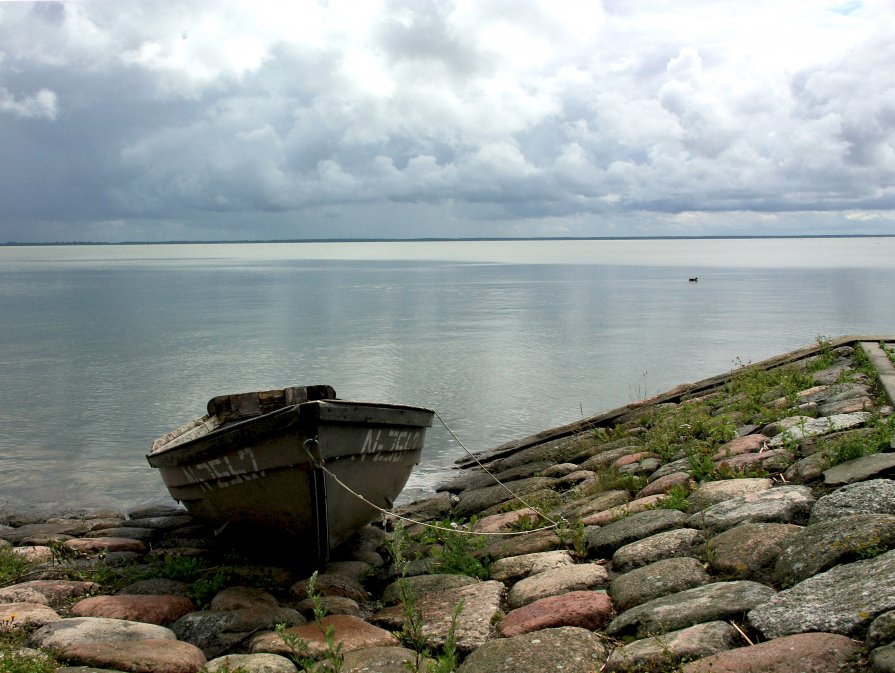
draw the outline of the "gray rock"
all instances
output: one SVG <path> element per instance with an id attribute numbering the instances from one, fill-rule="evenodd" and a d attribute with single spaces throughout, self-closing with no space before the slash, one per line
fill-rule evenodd
<path id="1" fill-rule="evenodd" d="M 480 513 L 488 508 L 514 498 L 504 486 L 495 484 L 494 486 L 465 491 L 460 495 L 460 499 L 454 508 L 455 515 L 462 517 Z M 550 487 L 556 480 L 544 477 L 531 477 L 513 482 L 512 492 L 518 495 L 523 496 L 536 490 Z"/>
<path id="2" fill-rule="evenodd" d="M 382 595 L 382 602 L 387 606 L 401 601 L 401 585 L 402 582 L 412 597 L 419 597 L 429 593 L 453 589 L 477 583 L 478 579 L 464 575 L 445 574 L 443 575 L 420 575 L 412 577 L 407 577 L 402 580 L 395 581 L 386 587 Z"/>
<path id="3" fill-rule="evenodd" d="M 881 614 L 872 622 L 868 630 L 866 641 L 869 649 L 874 649 L 895 642 L 895 611 L 889 611 Z"/>
<path id="4" fill-rule="evenodd" d="M 681 669 L 682 673 L 855 673 L 866 670 L 859 666 L 862 652 L 861 644 L 849 638 L 840 635 L 827 633 L 804 633 L 721 652 L 686 664 Z"/>
<path id="5" fill-rule="evenodd" d="M 127 512 L 127 516 L 131 519 L 139 520 L 146 518 L 165 517 L 187 515 L 187 510 L 177 505 L 157 504 L 150 504 L 136 508 Z"/>
<path id="6" fill-rule="evenodd" d="M 610 558 L 616 550 L 625 545 L 673 528 L 681 528 L 687 525 L 687 515 L 677 510 L 665 509 L 641 511 L 602 527 L 586 529 L 588 544 L 589 555 L 599 558 Z"/>
<path id="7" fill-rule="evenodd" d="M 630 501 L 630 496 L 628 492 L 624 490 L 613 490 L 603 492 L 591 497 L 574 501 L 566 505 L 560 506 L 560 511 L 563 516 L 569 520 L 582 519 L 592 514 L 610 509 L 617 506 L 622 505 Z"/>
<path id="8" fill-rule="evenodd" d="M 578 489 L 572 493 L 577 493 L 597 481 L 597 476 L 595 472 L 587 470 L 578 470 L 561 477 L 558 477 L 554 489 L 561 491 L 568 490 L 573 487 Z M 545 474 L 544 476 L 550 476 Z"/>
<path id="9" fill-rule="evenodd" d="M 364 613 L 356 601 L 349 598 L 337 596 L 318 597 L 321 606 L 327 615 L 346 615 L 363 618 Z M 314 598 L 308 598 L 296 603 L 293 607 L 304 617 L 310 621 L 315 620 L 315 612 L 317 605 Z"/>
<path id="10" fill-rule="evenodd" d="M 673 671 L 681 660 L 693 660 L 731 649 L 739 645 L 740 635 L 732 625 L 721 621 L 713 621 L 684 629 L 646 638 L 632 642 L 613 651 L 604 669 L 608 672 L 636 670 L 657 671 Z"/>
<path id="11" fill-rule="evenodd" d="M 296 673 L 298 669 L 289 659 L 280 655 L 267 653 L 260 653 L 256 654 L 232 654 L 219 657 L 208 661 L 203 668 L 209 673 L 228 673 L 239 670 L 248 673 Z"/>
<path id="12" fill-rule="evenodd" d="M 325 572 L 317 575 L 315 587 L 316 593 L 322 596 L 335 596 L 346 597 L 361 603 L 370 600 L 370 595 L 357 578 L 338 573 Z M 290 591 L 297 599 L 301 600 L 310 597 L 308 593 L 310 578 L 306 578 L 295 583 L 290 587 Z"/>
<path id="13" fill-rule="evenodd" d="M 150 541 L 159 534 L 156 529 L 140 527 L 126 527 L 120 526 L 111 528 L 103 528 L 95 530 L 90 533 L 90 537 L 117 537 L 138 540 L 146 542 Z"/>
<path id="14" fill-rule="evenodd" d="M 609 593 L 617 610 L 623 611 L 656 598 L 706 584 L 712 580 L 698 560 L 686 557 L 677 557 L 658 561 L 650 565 L 638 568 L 615 578 L 609 586 Z"/>
<path id="15" fill-rule="evenodd" d="M 259 607 L 220 611 L 207 610 L 186 614 L 171 625 L 171 629 L 179 640 L 189 642 L 202 650 L 206 657 L 211 658 L 220 656 L 238 644 L 246 641 L 259 630 L 274 630 L 277 624 L 296 626 L 305 624 L 306 620 L 299 612 L 291 608 L 271 607 Z"/>
<path id="16" fill-rule="evenodd" d="M 126 586 L 119 590 L 117 594 L 126 595 L 175 595 L 186 596 L 189 589 L 189 583 L 176 580 L 161 578 L 154 578 L 136 582 Z"/>
<path id="17" fill-rule="evenodd" d="M 788 546 L 789 541 L 803 528 L 792 524 L 762 523 L 743 523 L 712 538 L 708 541 L 710 563 L 713 570 L 720 575 L 727 578 L 764 580 L 772 573 L 778 558 Z"/>
<path id="18" fill-rule="evenodd" d="M 773 448 L 778 447 L 790 442 L 797 442 L 805 438 L 826 434 L 863 425 L 871 416 L 870 412 L 855 412 L 847 414 L 839 414 L 817 418 L 801 417 L 798 423 L 790 427 L 772 438 L 768 444 Z"/>
<path id="19" fill-rule="evenodd" d="M 871 652 L 870 658 L 871 670 L 875 673 L 895 673 L 895 645 L 888 645 L 876 649 Z"/>
<path id="20" fill-rule="evenodd" d="M 559 535 L 553 530 L 534 532 L 524 535 L 520 535 L 509 538 L 498 536 L 488 543 L 487 551 L 491 558 L 499 558 L 555 550 L 563 545 Z"/>
<path id="21" fill-rule="evenodd" d="M 680 458 L 667 463 L 658 469 L 648 477 L 648 482 L 652 483 L 671 474 L 680 472 L 689 475 L 692 471 L 689 458 Z"/>
<path id="22" fill-rule="evenodd" d="M 749 622 L 767 638 L 776 638 L 791 634 L 820 631 L 862 638 L 871 621 L 879 615 L 895 608 L 895 550 L 872 559 L 838 566 L 826 572 L 807 579 L 752 610 L 748 616 Z"/>
<path id="23" fill-rule="evenodd" d="M 405 673 L 409 670 L 418 670 L 411 667 L 416 665 L 417 654 L 408 648 L 397 646 L 381 646 L 361 649 L 345 653 L 344 660 L 340 673 Z M 426 662 L 432 660 L 422 659 L 419 671 L 427 671 Z"/>
<path id="24" fill-rule="evenodd" d="M 541 673 L 557 669 L 561 661 L 562 673 L 592 673 L 600 667 L 608 655 L 608 648 L 597 634 L 579 627 L 559 627 L 529 633 L 504 639 L 490 640 L 474 651 L 457 669 L 457 673 Z"/>
<path id="25" fill-rule="evenodd" d="M 561 463 L 557 464 L 554 464 L 543 470 L 540 476 L 559 478 L 564 478 L 571 474 L 582 470 L 582 467 L 574 463 Z"/>
<path id="26" fill-rule="evenodd" d="M 431 497 L 404 505 L 396 507 L 393 510 L 397 515 L 419 521 L 431 521 L 444 519 L 449 516 L 451 509 L 455 503 L 456 496 L 446 491 L 443 491 Z"/>
<path id="27" fill-rule="evenodd" d="M 479 469 L 468 475 L 463 479 L 456 478 L 444 485 L 452 488 L 439 487 L 440 491 L 453 490 L 458 485 L 462 485 L 461 491 L 472 491 L 497 485 L 498 481 L 504 484 L 537 475 L 554 464 L 548 461 L 536 461 L 531 463 L 521 464 L 508 469 L 493 469 L 488 472 Z"/>
<path id="28" fill-rule="evenodd" d="M 515 582 L 525 577 L 560 567 L 574 565 L 575 561 L 567 550 L 556 550 L 506 557 L 493 562 L 490 568 L 490 578 L 507 584 Z"/>
<path id="29" fill-rule="evenodd" d="M 26 524 L 17 528 L 0 529 L 0 537 L 14 544 L 20 544 L 29 539 L 52 539 L 58 536 L 74 536 L 81 535 L 87 532 L 87 527 L 83 522 L 71 520 L 53 523 L 38 523 Z"/>
<path id="30" fill-rule="evenodd" d="M 823 472 L 829 465 L 830 461 L 824 452 L 819 452 L 807 456 L 797 461 L 793 464 L 785 471 L 784 475 L 787 481 L 791 483 L 801 484 L 819 481 L 823 476 Z"/>
<path id="31" fill-rule="evenodd" d="M 564 566 L 545 571 L 518 581 L 511 589 L 507 597 L 507 603 L 510 609 L 515 609 L 544 598 L 572 591 L 577 591 L 604 588 L 609 584 L 609 574 L 604 566 L 593 563 L 585 563 L 577 565 Z"/>
<path id="32" fill-rule="evenodd" d="M 705 482 L 699 485 L 688 497 L 689 509 L 691 513 L 700 511 L 708 507 L 733 498 L 769 490 L 773 485 L 773 480 L 766 478 L 746 478 L 742 479 L 731 479 Z"/>
<path id="33" fill-rule="evenodd" d="M 771 599 L 777 593 L 771 588 L 756 582 L 741 580 L 729 582 L 719 582 L 705 585 L 656 599 L 626 611 L 613 620 L 607 628 L 606 633 L 613 636 L 621 636 L 631 634 L 642 637 L 685 628 L 700 623 L 725 620 L 740 620 L 747 612 Z"/>
<path id="34" fill-rule="evenodd" d="M 612 568 L 618 572 L 625 573 L 639 567 L 645 566 L 666 558 L 691 556 L 695 557 L 703 555 L 705 542 L 703 532 L 690 528 L 681 528 L 662 532 L 620 547 L 612 556 Z"/>
<path id="35" fill-rule="evenodd" d="M 584 456 L 592 455 L 599 448 L 586 440 L 582 442 L 582 435 L 567 437 L 537 445 L 529 447 L 511 455 L 497 460 L 492 463 L 492 471 L 499 472 L 511 469 L 518 466 L 536 462 L 545 461 L 552 464 L 568 462 L 580 462 Z"/>
<path id="36" fill-rule="evenodd" d="M 831 493 L 818 499 L 811 512 L 809 524 L 817 523 L 825 520 L 863 513 L 895 514 L 895 481 L 888 479 L 875 479 L 842 487 Z"/>
<path id="37" fill-rule="evenodd" d="M 842 563 L 848 563 L 895 547 L 895 514 L 856 514 L 850 516 L 832 519 L 807 526 L 791 538 L 777 561 L 773 576 L 774 582 L 784 586 L 791 586 Z"/>
<path id="38" fill-rule="evenodd" d="M 872 411 L 876 409 L 876 404 L 871 398 L 867 396 L 836 400 L 832 400 L 819 406 L 819 416 L 830 416 L 850 413 L 858 411 Z"/>
<path id="39" fill-rule="evenodd" d="M 56 651 L 75 644 L 101 642 L 118 642 L 140 640 L 175 640 L 176 636 L 172 630 L 161 626 L 119 619 L 86 617 L 79 617 L 60 620 L 46 625 L 31 634 L 27 644 L 33 647 Z"/>
<path id="40" fill-rule="evenodd" d="M 721 532 L 746 521 L 754 523 L 769 522 L 800 524 L 807 523 L 810 512 L 815 500 L 809 488 L 804 486 L 782 486 L 733 498 L 711 506 L 689 518 L 689 526 L 698 528 L 703 527 L 714 532 Z"/>
<path id="41" fill-rule="evenodd" d="M 144 517 L 138 518 L 134 517 L 128 520 L 123 524 L 129 527 L 149 528 L 161 531 L 168 531 L 185 526 L 195 524 L 197 520 L 190 515 L 182 512 L 177 514 Z"/>
<path id="42" fill-rule="evenodd" d="M 445 492 L 458 493 L 466 489 L 469 484 L 476 483 L 479 478 L 485 474 L 484 470 L 476 466 L 468 469 L 452 470 L 449 477 L 435 487 L 436 493 Z"/>
<path id="43" fill-rule="evenodd" d="M 895 473 L 895 453 L 879 453 L 861 457 L 838 464 L 824 471 L 824 483 L 832 485 L 850 484 L 874 478 L 886 477 Z"/>

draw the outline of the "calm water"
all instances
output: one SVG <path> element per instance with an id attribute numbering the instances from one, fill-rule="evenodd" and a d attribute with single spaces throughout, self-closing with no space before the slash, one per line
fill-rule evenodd
<path id="1" fill-rule="evenodd" d="M 0 505 L 60 508 L 110 506 L 123 508 L 167 498 L 163 485 L 143 457 L 154 438 L 202 412 L 207 399 L 217 394 L 311 383 L 332 383 L 341 397 L 423 405 L 436 409 L 471 450 L 480 450 L 733 368 L 735 361 L 754 361 L 814 342 L 818 335 L 895 332 L 895 238 L 866 239 L 694 240 L 374 243 L 14 247 L 0 248 Z M 424 494 L 462 452 L 441 426 L 430 430 L 424 460 L 412 477 L 404 498 Z"/>

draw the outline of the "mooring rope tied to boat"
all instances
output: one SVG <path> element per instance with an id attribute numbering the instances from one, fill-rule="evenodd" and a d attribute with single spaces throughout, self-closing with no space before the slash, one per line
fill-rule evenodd
<path id="1" fill-rule="evenodd" d="M 404 516 L 383 508 L 370 501 L 343 482 L 332 471 L 327 468 L 319 451 L 317 457 L 309 448 L 310 444 L 319 444 L 316 438 L 310 438 L 303 443 L 303 447 L 313 465 L 321 470 L 335 481 L 342 488 L 356 498 L 388 517 L 395 518 L 408 523 L 422 526 L 426 528 L 459 534 L 479 536 L 497 536 L 504 537 L 524 535 L 554 529 L 560 526 L 565 521 L 561 516 L 559 521 L 553 519 L 545 514 L 539 509 L 531 505 L 503 483 L 484 466 L 467 448 L 437 412 L 433 412 L 448 432 L 461 447 L 479 466 L 488 475 L 514 498 L 531 511 L 550 523 L 550 525 L 524 531 L 492 532 L 479 532 L 420 521 Z"/>

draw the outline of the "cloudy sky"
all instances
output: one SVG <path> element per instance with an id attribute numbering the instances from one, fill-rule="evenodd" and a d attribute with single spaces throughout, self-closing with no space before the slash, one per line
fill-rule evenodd
<path id="1" fill-rule="evenodd" d="M 0 241 L 179 240 L 353 237 L 596 236 L 869 233 L 895 234 L 895 6 L 890 0 L 686 0 L 295 0 L 276 2 L 90 0 L 64 3 L 0 2 Z"/>

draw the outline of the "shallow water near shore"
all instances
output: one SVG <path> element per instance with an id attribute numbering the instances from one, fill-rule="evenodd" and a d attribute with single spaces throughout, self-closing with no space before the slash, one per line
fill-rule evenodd
<path id="1" fill-rule="evenodd" d="M 471 451 L 480 450 L 625 403 L 813 342 L 820 335 L 894 332 L 895 238 L 854 239 L 789 239 L 346 243 L 0 247 L 0 506 L 50 509 L 120 507 L 167 499 L 165 488 L 143 457 L 154 438 L 204 411 L 206 399 L 223 393 L 315 383 L 332 383 L 341 397 L 421 405 L 436 409 Z M 410 479 L 404 500 L 431 490 L 463 451 L 442 427 L 431 428 L 423 461 Z"/>

